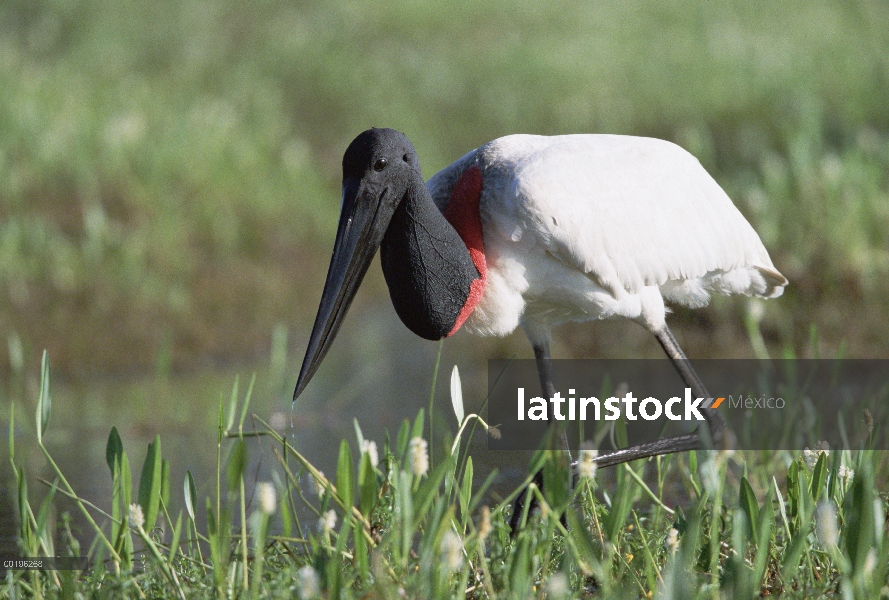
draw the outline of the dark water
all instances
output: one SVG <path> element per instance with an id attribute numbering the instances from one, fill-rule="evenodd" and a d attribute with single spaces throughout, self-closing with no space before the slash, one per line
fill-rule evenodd
<path id="1" fill-rule="evenodd" d="M 199 506 L 203 506 L 203 497 L 215 495 L 217 417 L 220 400 L 227 406 L 237 376 L 242 400 L 253 372 L 257 377 L 249 410 L 271 424 L 325 473 L 333 475 L 340 441 L 346 439 L 356 448 L 353 420 L 357 418 L 365 437 L 376 441 L 381 450 L 386 431 L 394 438 L 404 418 L 413 420 L 421 407 L 427 408 L 439 343 L 421 341 L 405 329 L 391 311 L 370 315 L 359 311 L 349 318 L 313 382 L 293 408 L 290 400 L 306 339 L 296 339 L 272 352 L 272 358 L 263 364 L 238 366 L 229 369 L 166 377 L 111 378 L 74 383 L 55 378 L 52 385 L 52 412 L 45 438 L 46 446 L 77 494 L 105 510 L 111 510 L 111 478 L 104 454 L 110 429 L 117 426 L 131 464 L 135 497 L 147 445 L 159 434 L 163 456 L 171 462 L 171 515 L 183 508 L 183 480 L 188 469 L 198 485 Z M 505 342 L 489 342 L 461 333 L 444 343 L 435 398 L 435 431 L 458 430 L 449 397 L 450 371 L 456 363 L 460 368 L 467 414 L 478 409 L 485 398 L 487 357 L 511 352 L 510 345 L 527 354 L 527 342 L 518 334 Z M 9 431 L 9 404 L 15 402 L 15 463 L 25 469 L 32 507 L 35 513 L 49 488 L 39 479 L 51 481 L 56 477 L 37 445 L 34 424 L 36 382 L 19 381 L 0 386 L 0 419 L 4 432 Z M 0 478 L 5 492 L 0 499 L 0 551 L 14 550 L 16 525 L 14 476 L 4 441 L 0 464 Z M 485 453 L 485 439 L 477 433 L 473 450 L 477 480 L 482 478 L 494 467 L 504 472 L 501 481 L 516 481 L 525 474 L 525 454 Z M 267 440 L 250 439 L 247 484 L 272 480 L 272 471 L 281 469 Z M 74 515 L 84 549 L 95 537 L 81 516 Z M 68 500 L 56 498 L 56 511 L 78 511 Z M 436 437 L 436 453 L 444 448 L 440 437 Z M 248 417 L 244 430 L 254 429 Z M 297 349 L 286 355 L 286 346 Z"/>

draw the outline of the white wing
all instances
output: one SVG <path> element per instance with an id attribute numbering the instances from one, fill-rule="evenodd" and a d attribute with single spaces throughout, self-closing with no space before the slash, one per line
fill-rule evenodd
<path id="1" fill-rule="evenodd" d="M 769 297 L 779 296 L 787 280 L 777 272 L 757 234 L 724 192 L 693 156 L 672 143 L 649 138 L 603 135 L 578 135 L 549 137 L 518 135 L 497 139 L 476 151 L 485 174 L 483 209 L 502 234 L 516 241 L 525 236 L 534 236 L 555 258 L 589 275 L 608 290 L 635 293 L 645 286 L 659 285 L 666 298 L 693 305 L 705 304 L 710 291 L 750 294 Z M 472 152 L 453 165 L 476 159 Z"/>

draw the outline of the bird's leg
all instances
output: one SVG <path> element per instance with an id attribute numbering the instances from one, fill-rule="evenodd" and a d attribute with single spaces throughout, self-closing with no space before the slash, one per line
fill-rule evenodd
<path id="1" fill-rule="evenodd" d="M 548 341 L 543 341 L 532 344 L 535 356 L 538 373 L 544 398 L 547 399 L 554 397 L 556 391 L 553 380 L 550 350 Z M 568 453 L 569 463 L 572 459 L 566 429 L 555 420 L 551 418 L 548 420 L 551 426 L 559 428 L 564 448 Z"/>
<path id="2" fill-rule="evenodd" d="M 671 437 L 601 455 L 596 460 L 599 467 L 611 466 L 639 459 L 673 453 L 699 449 L 706 447 L 718 440 L 726 426 L 724 419 L 718 411 L 711 409 L 700 409 L 706 420 L 707 432 L 699 431 L 689 434 Z M 682 378 L 696 397 L 710 398 L 706 388 L 678 344 L 668 327 L 665 324 L 663 330 L 653 332 Z"/>
<path id="3" fill-rule="evenodd" d="M 532 343 L 539 377 L 543 394 L 545 399 L 552 398 L 556 392 L 553 380 L 550 350 L 548 341 L 546 339 Z M 529 491 L 525 490 L 516 500 L 510 520 L 510 526 L 513 536 L 517 533 L 519 521 L 524 508 L 525 502 L 531 502 L 531 509 L 536 505 L 536 501 L 530 497 Z M 572 464 L 572 459 L 566 430 L 564 426 L 551 417 L 548 421 L 551 428 L 558 428 L 565 450 L 568 454 L 568 463 Z M 542 490 L 543 486 L 543 472 L 539 470 L 534 476 L 532 482 Z M 572 469 L 569 469 L 569 489 L 572 485 Z"/>
<path id="4" fill-rule="evenodd" d="M 654 333 L 655 336 L 672 362 L 686 384 L 691 390 L 694 396 L 706 399 L 711 397 L 700 378 L 694 370 L 669 328 L 664 324 L 663 329 Z M 722 416 L 717 410 L 702 408 L 702 412 L 707 424 L 710 441 L 717 441 L 726 424 Z"/>

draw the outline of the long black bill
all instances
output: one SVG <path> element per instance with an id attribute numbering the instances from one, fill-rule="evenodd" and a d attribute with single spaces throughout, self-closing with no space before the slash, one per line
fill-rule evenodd
<path id="1" fill-rule="evenodd" d="M 319 308 L 293 397 L 294 401 L 303 391 L 320 365 L 339 329 L 344 318 L 382 240 L 393 213 L 393 203 L 386 200 L 387 189 L 379 193 L 365 187 L 362 181 L 352 178 L 343 182 L 343 203 L 333 252 Z"/>

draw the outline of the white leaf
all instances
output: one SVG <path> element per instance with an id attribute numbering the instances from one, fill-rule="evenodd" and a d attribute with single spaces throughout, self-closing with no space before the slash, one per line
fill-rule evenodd
<path id="1" fill-rule="evenodd" d="M 455 365 L 452 371 L 450 383 L 451 398 L 454 411 L 458 421 L 458 423 L 462 423 L 464 419 L 464 408 L 462 394 L 462 390 L 458 367 Z"/>

